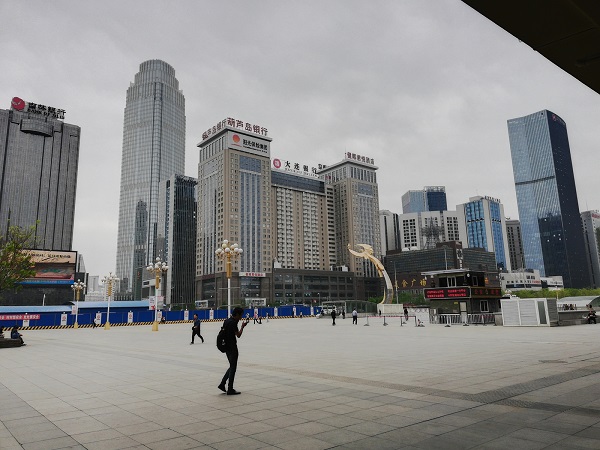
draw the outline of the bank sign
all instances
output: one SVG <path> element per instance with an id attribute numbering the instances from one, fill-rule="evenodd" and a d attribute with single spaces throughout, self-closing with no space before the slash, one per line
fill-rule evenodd
<path id="1" fill-rule="evenodd" d="M 214 135 L 219 133 L 227 127 L 232 128 L 238 129 L 242 131 L 250 132 L 258 135 L 267 136 L 268 131 L 265 127 L 240 120 L 233 118 L 229 117 L 222 120 L 207 130 L 202 134 L 202 141 L 207 139 Z"/>
<path id="2" fill-rule="evenodd" d="M 232 131 L 228 131 L 227 136 L 228 146 L 230 149 L 241 150 L 245 152 L 268 157 L 270 156 L 270 147 L 268 141 L 246 135 L 241 133 L 237 133 Z"/>
<path id="3" fill-rule="evenodd" d="M 64 109 L 59 109 L 54 107 L 38 104 L 31 102 L 27 102 L 18 97 L 14 97 L 11 102 L 11 106 L 14 110 L 18 111 L 31 113 L 45 116 L 57 119 L 64 119 L 65 111 Z"/>

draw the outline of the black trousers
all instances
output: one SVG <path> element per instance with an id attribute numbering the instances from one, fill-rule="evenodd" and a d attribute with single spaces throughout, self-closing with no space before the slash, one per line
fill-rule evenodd
<path id="1" fill-rule="evenodd" d="M 191 342 L 194 343 L 194 339 L 196 335 L 204 342 L 204 340 L 202 336 L 200 334 L 200 330 L 198 329 L 192 328 L 192 335 Z"/>
<path id="2" fill-rule="evenodd" d="M 357 324 L 357 316 L 353 316 L 353 324 Z"/>
<path id="3" fill-rule="evenodd" d="M 239 355 L 238 351 L 237 346 L 233 349 L 226 351 L 226 355 L 228 359 L 230 365 L 225 373 L 221 383 L 222 386 L 225 386 L 226 381 L 229 380 L 228 389 L 229 391 L 233 390 L 235 376 L 237 368 L 237 364 Z"/>

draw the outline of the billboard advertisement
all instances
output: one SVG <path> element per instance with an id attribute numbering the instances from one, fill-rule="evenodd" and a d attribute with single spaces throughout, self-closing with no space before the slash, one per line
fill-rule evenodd
<path id="1" fill-rule="evenodd" d="M 32 250 L 25 250 L 23 251 L 31 255 L 34 266 L 35 273 L 34 277 L 23 280 L 20 284 L 27 285 L 70 285 L 74 283 L 77 257 L 77 252 L 73 251 Z"/>

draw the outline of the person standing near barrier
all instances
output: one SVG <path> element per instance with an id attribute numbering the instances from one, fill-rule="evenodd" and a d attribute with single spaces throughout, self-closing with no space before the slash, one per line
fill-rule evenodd
<path id="1" fill-rule="evenodd" d="M 357 324 L 357 312 L 355 308 L 352 312 L 353 324 Z"/>
<path id="2" fill-rule="evenodd" d="M 408 310 L 405 306 L 403 312 L 404 312 L 405 320 L 408 321 Z"/>
<path id="3" fill-rule="evenodd" d="M 243 313 L 243 309 L 240 307 L 236 307 L 233 311 L 232 316 L 224 322 L 223 327 L 225 331 L 226 355 L 230 365 L 223 377 L 221 383 L 217 386 L 220 390 L 227 393 L 227 395 L 236 395 L 241 393 L 234 389 L 234 382 L 238 359 L 239 355 L 236 338 L 241 338 L 244 328 L 249 322 L 249 318 L 242 323 L 241 329 L 238 329 L 238 322 L 242 319 Z M 228 379 L 229 381 L 228 388 L 226 391 L 225 386 Z"/>
<path id="4" fill-rule="evenodd" d="M 194 339 L 196 335 L 202 340 L 202 343 L 204 343 L 204 340 L 200 333 L 200 330 L 201 322 L 199 319 L 197 314 L 194 314 L 194 320 L 192 328 L 192 338 L 190 345 L 194 345 Z"/>
<path id="5" fill-rule="evenodd" d="M 336 317 L 336 312 L 335 308 L 334 308 L 331 313 L 332 321 L 332 325 L 334 326 L 336 325 L 335 321 Z"/>

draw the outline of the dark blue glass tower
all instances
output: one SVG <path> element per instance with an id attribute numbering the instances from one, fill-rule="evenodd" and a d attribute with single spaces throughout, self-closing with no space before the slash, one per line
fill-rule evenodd
<path id="1" fill-rule="evenodd" d="M 562 275 L 565 287 L 580 288 L 590 286 L 589 274 L 585 257 L 585 248 L 566 125 L 560 117 L 550 111 L 544 110 L 530 115 L 509 120 L 508 127 L 516 192 L 521 225 L 526 267 L 540 270 L 541 276 Z"/>

